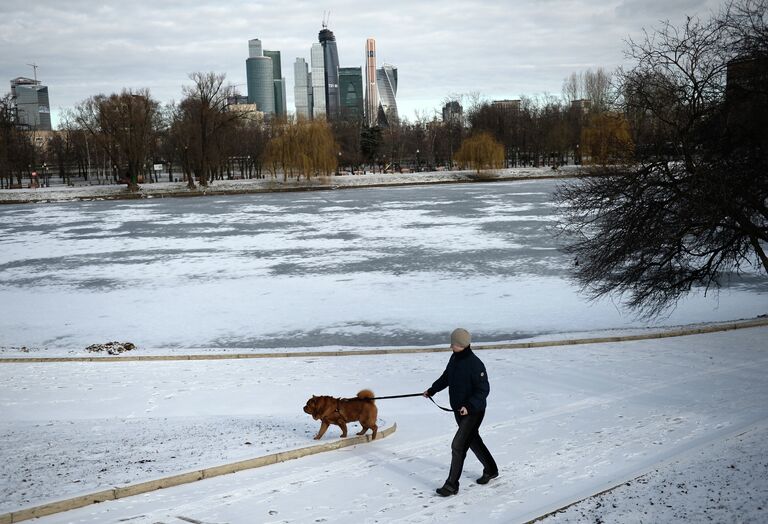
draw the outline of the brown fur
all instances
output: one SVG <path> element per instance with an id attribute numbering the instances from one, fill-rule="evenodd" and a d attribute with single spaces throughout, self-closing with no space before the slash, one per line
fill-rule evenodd
<path id="1" fill-rule="evenodd" d="M 320 428 L 314 439 L 321 439 L 331 424 L 339 426 L 342 432 L 341 437 L 347 437 L 347 423 L 359 421 L 363 429 L 357 435 L 365 434 L 368 429 L 372 429 L 372 439 L 376 438 L 378 428 L 376 424 L 377 416 L 377 407 L 373 399 L 375 395 L 371 390 L 360 390 L 356 398 L 346 399 L 339 399 L 328 396 L 312 396 L 303 408 L 304 412 L 311 415 L 313 419 L 322 421 Z"/>

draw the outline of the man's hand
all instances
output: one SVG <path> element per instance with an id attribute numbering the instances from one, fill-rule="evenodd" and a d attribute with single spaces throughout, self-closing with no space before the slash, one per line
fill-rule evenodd
<path id="1" fill-rule="evenodd" d="M 468 411 L 466 407 L 461 407 L 459 411 L 459 414 L 462 416 L 466 416 L 468 413 Z"/>
<path id="2" fill-rule="evenodd" d="M 426 390 L 423 392 L 423 396 L 427 398 L 430 398 L 429 392 L 430 391 Z"/>

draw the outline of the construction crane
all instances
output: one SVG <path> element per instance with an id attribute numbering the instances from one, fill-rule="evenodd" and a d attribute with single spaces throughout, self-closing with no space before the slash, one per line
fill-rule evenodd
<path id="1" fill-rule="evenodd" d="M 27 65 L 33 68 L 34 79 L 36 84 L 37 84 L 37 70 L 38 66 L 37 64 L 33 62 L 34 63 L 28 63 Z"/>

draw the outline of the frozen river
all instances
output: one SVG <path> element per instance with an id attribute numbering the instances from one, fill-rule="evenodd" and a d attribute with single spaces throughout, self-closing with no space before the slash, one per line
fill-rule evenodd
<path id="1" fill-rule="evenodd" d="M 147 350 L 170 348 L 252 348 L 433 345 L 445 343 L 446 333 L 459 324 L 472 330 L 477 341 L 505 341 L 545 334 L 647 326 L 622 307 L 619 299 L 589 302 L 567 278 L 572 260 L 559 251 L 553 228 L 558 214 L 551 197 L 557 181 L 533 181 L 214 197 L 21 205 L 0 207 L 0 348 L 6 351 L 14 347 L 70 349 L 80 352 L 86 345 L 114 340 L 130 341 Z M 681 302 L 673 312 L 649 325 L 667 325 L 751 317 L 768 311 L 768 280 L 750 276 L 732 281 L 720 294 L 694 295 Z"/>

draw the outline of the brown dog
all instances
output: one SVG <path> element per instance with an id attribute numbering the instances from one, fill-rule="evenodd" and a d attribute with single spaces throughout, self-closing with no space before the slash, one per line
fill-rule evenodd
<path id="1" fill-rule="evenodd" d="M 314 439 L 321 439 L 331 424 L 339 426 L 342 432 L 341 437 L 347 437 L 347 422 L 360 421 L 362 429 L 357 435 L 365 434 L 368 429 L 372 429 L 372 439 L 376 438 L 378 428 L 376 423 L 377 417 L 377 407 L 374 400 L 375 394 L 369 390 L 363 390 L 358 393 L 356 398 L 346 399 L 327 396 L 313 396 L 307 402 L 303 409 L 305 413 L 309 414 L 316 420 L 321 420 L 321 426 Z"/>

